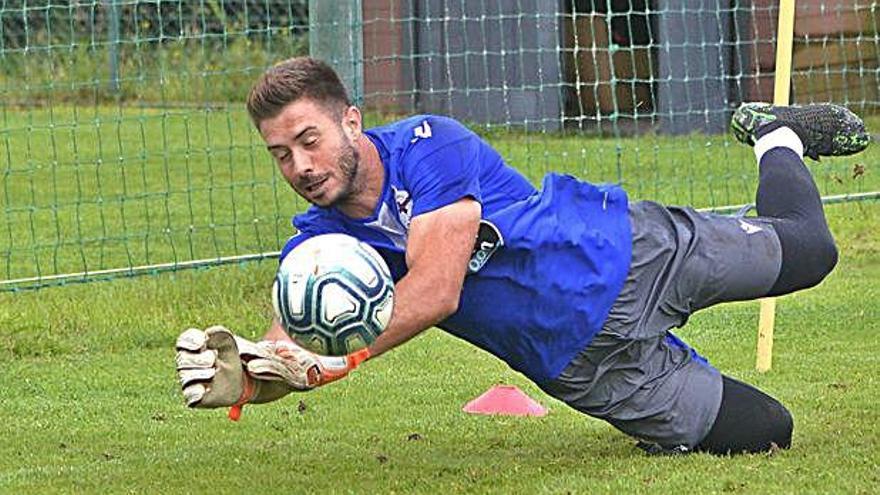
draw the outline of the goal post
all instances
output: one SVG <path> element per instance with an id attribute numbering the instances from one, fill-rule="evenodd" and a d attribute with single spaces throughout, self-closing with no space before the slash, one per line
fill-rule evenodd
<path id="1" fill-rule="evenodd" d="M 774 104 L 782 106 L 790 105 L 791 70 L 796 0 L 781 0 L 779 6 L 776 54 L 776 69 L 774 85 Z M 760 303 L 756 358 L 756 369 L 760 372 L 770 371 L 772 365 L 773 332 L 775 327 L 775 318 L 776 298 L 763 298 Z"/>
<path id="2" fill-rule="evenodd" d="M 363 102 L 363 9 L 361 0 L 308 0 L 309 12 L 309 51 L 310 56 L 324 60 L 334 68 L 349 91 L 349 95 L 357 105 Z"/>

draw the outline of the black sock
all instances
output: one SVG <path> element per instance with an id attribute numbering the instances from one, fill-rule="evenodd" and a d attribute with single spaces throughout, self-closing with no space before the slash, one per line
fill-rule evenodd
<path id="1" fill-rule="evenodd" d="M 782 246 L 782 265 L 777 280 L 767 295 L 778 295 L 817 285 L 833 268 L 837 261 L 837 251 L 826 221 L 819 193 L 811 175 L 803 161 L 795 152 L 787 148 L 779 147 L 766 151 L 759 164 L 760 177 L 756 198 L 758 215 L 767 219 L 773 224 Z"/>

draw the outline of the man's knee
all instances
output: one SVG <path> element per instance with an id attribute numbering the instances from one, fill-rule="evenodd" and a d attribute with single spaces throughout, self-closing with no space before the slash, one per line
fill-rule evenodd
<path id="1" fill-rule="evenodd" d="M 818 242 L 818 246 L 816 247 L 817 283 L 821 282 L 834 268 L 838 262 L 839 256 L 838 250 L 835 242 L 829 231 L 822 241 Z"/>
<path id="2" fill-rule="evenodd" d="M 837 264 L 839 257 L 838 250 L 832 235 L 825 225 L 814 225 L 794 224 L 787 221 L 773 223 L 782 247 L 782 263 L 780 273 L 773 287 L 768 295 L 780 295 L 815 286 L 824 280 Z"/>
<path id="3" fill-rule="evenodd" d="M 825 264 L 825 271 L 824 276 L 831 272 L 836 265 L 839 259 L 839 253 L 835 242 L 829 231 L 829 234 L 823 247 Z"/>
<path id="4" fill-rule="evenodd" d="M 794 423 L 793 418 L 789 410 L 777 401 L 775 401 L 773 417 L 771 421 L 771 431 L 768 436 L 771 440 L 768 449 L 774 445 L 778 448 L 788 449 L 791 445 L 792 436 Z"/>
<path id="5" fill-rule="evenodd" d="M 801 246 L 801 253 L 798 260 L 789 260 L 799 265 L 797 270 L 800 274 L 798 284 L 794 289 L 798 290 L 813 287 L 823 281 L 836 265 L 839 257 L 837 248 L 831 233 L 826 231 L 819 235 L 814 235 L 803 238 Z"/>
<path id="6" fill-rule="evenodd" d="M 806 288 L 816 286 L 828 276 L 837 264 L 839 256 L 835 241 L 830 233 L 826 231 L 822 235 L 813 237 L 810 241 L 812 245 L 808 247 L 810 255 L 804 269 L 806 273 L 804 275 L 804 286 L 799 288 Z"/>
<path id="7" fill-rule="evenodd" d="M 785 449 L 790 448 L 794 423 L 791 413 L 779 401 L 751 386 L 724 375 L 724 390 L 720 409 L 713 425 L 707 436 L 697 445 L 696 450 L 719 455 L 728 455 L 746 452 L 751 453 L 767 451 L 777 448 Z"/>

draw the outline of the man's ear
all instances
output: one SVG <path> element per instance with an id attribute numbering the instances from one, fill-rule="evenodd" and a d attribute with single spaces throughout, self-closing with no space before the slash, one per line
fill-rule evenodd
<path id="1" fill-rule="evenodd" d="M 342 126 L 348 138 L 354 142 L 359 138 L 362 132 L 362 116 L 360 110 L 354 106 L 349 106 L 344 112 L 342 118 Z"/>

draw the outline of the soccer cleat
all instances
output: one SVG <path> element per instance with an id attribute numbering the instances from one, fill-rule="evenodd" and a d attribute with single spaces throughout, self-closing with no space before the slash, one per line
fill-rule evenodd
<path id="1" fill-rule="evenodd" d="M 804 154 L 816 160 L 821 156 L 843 156 L 855 154 L 864 150 L 870 142 L 870 136 L 867 132 L 862 119 L 843 106 L 832 104 L 815 104 L 800 106 L 776 106 L 764 103 L 743 103 L 734 113 L 731 120 L 731 130 L 738 141 L 753 146 L 759 137 L 779 127 L 788 127 L 798 135 L 804 146 Z"/>

